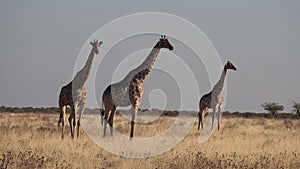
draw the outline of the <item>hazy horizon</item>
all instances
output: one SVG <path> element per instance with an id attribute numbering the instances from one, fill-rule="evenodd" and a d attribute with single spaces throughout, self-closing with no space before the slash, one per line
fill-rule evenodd
<path id="1" fill-rule="evenodd" d="M 58 107 L 57 99 L 61 88 L 72 80 L 74 67 L 81 48 L 93 33 L 106 24 L 113 20 L 123 16 L 139 12 L 162 12 L 179 16 L 191 22 L 204 32 L 211 41 L 216 49 L 224 65 L 228 59 L 238 67 L 237 72 L 229 71 L 226 81 L 227 86 L 224 110 L 233 111 L 242 111 L 265 112 L 260 105 L 265 102 L 274 102 L 284 105 L 284 112 L 291 112 L 293 101 L 300 102 L 299 88 L 300 84 L 299 74 L 300 20 L 300 1 L 283 1 L 277 0 L 261 1 L 255 0 L 250 2 L 229 0 L 225 2 L 191 1 L 160 1 L 142 2 L 138 1 L 122 2 L 82 1 L 35 1 L 31 0 L 21 1 L 0 1 L 0 20 L 1 24 L 0 35 L 0 75 L 1 81 L 0 94 L 0 106 L 25 107 Z M 161 109 L 167 103 L 163 103 L 163 97 L 157 87 L 166 90 L 165 94 L 170 94 L 167 109 L 178 108 L 177 96 L 173 92 L 178 87 L 158 85 L 160 81 L 169 78 L 159 71 L 153 71 L 145 83 L 145 94 L 141 109 L 149 109 L 151 101 L 152 107 Z M 96 93 L 98 105 L 92 105 L 88 100 L 87 107 L 94 108 L 101 106 L 101 95 L 106 86 L 110 83 L 111 78 L 100 75 L 95 82 L 97 86 Z M 199 90 L 202 95 L 210 91 L 211 87 L 208 82 L 208 77 L 204 65 L 200 65 L 196 72 L 203 80 Z M 150 36 L 138 49 L 151 48 L 156 42 L 158 37 Z M 198 110 L 199 97 L 197 100 L 188 100 L 190 104 L 184 105 L 183 109 L 190 110 Z M 186 62 L 191 61 L 185 52 L 180 53 L 180 43 L 173 40 L 179 56 Z M 169 56 L 159 57 L 153 68 L 158 68 L 160 64 L 168 63 Z M 97 71 L 108 70 L 115 59 L 104 59 L 106 64 Z M 123 56 L 121 44 L 119 49 L 110 54 L 116 57 Z M 119 79 L 134 67 L 123 67 Z M 81 64 L 80 68 L 85 64 L 85 60 Z M 141 59 L 145 58 L 144 54 Z"/>

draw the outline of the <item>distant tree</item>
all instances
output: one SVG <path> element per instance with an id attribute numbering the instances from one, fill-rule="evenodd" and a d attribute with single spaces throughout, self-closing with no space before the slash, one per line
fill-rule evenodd
<path id="1" fill-rule="evenodd" d="M 298 103 L 294 101 L 293 103 L 294 103 L 292 112 L 293 111 L 296 115 L 297 113 L 297 115 L 300 120 L 300 103 Z"/>
<path id="2" fill-rule="evenodd" d="M 262 107 L 270 113 L 272 114 L 274 120 L 275 114 L 279 111 L 280 111 L 284 110 L 284 106 L 282 105 L 277 104 L 279 103 L 265 103 L 261 105 Z"/>

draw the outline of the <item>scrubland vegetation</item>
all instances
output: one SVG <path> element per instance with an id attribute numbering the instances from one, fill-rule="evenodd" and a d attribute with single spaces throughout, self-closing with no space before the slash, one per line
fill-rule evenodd
<path id="1" fill-rule="evenodd" d="M 295 116 L 277 118 L 273 120 L 271 116 L 266 116 L 262 115 L 254 116 L 250 112 L 246 117 L 240 113 L 225 114 L 222 119 L 220 131 L 216 131 L 205 143 L 200 144 L 196 123 L 184 140 L 169 151 L 153 157 L 138 159 L 132 159 L 118 156 L 107 151 L 99 147 L 81 130 L 81 138 L 73 140 L 70 137 L 70 132 L 67 124 L 66 128 L 65 139 L 61 141 L 60 134 L 60 130 L 57 125 L 58 115 L 54 113 L 32 112 L 27 112 L 25 108 L 23 111 L 13 113 L 1 111 L 0 116 L 0 133 L 1 137 L 0 148 L 0 168 L 176 168 L 267 168 L 300 168 L 300 121 L 293 117 Z M 153 135 L 161 132 L 169 127 L 173 123 L 175 117 L 163 116 L 150 124 L 136 124 L 136 136 Z M 129 134 L 129 122 L 119 115 L 115 118 L 115 128 L 119 131 L 127 135 Z"/>

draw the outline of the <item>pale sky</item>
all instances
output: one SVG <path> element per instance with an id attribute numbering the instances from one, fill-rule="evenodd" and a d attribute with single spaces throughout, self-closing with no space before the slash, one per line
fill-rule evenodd
<path id="1" fill-rule="evenodd" d="M 277 102 L 284 105 L 286 113 L 291 111 L 292 101 L 300 102 L 299 54 L 300 40 L 300 1 L 284 1 L 274 0 L 262 1 L 258 0 L 246 1 L 231 0 L 219 2 L 215 1 L 158 1 L 154 0 L 146 2 L 142 1 L 115 2 L 89 1 L 35 1 L 31 0 L 21 1 L 10 0 L 6 1 L 0 0 L 0 76 L 1 80 L 0 93 L 0 105 L 6 106 L 21 107 L 31 106 L 36 107 L 49 107 L 58 106 L 57 101 L 60 88 L 72 79 L 74 66 L 80 51 L 84 44 L 94 32 L 109 22 L 122 16 L 139 12 L 162 12 L 179 16 L 191 22 L 204 32 L 214 45 L 223 63 L 230 59 L 239 69 L 235 72 L 229 72 L 226 81 L 227 85 L 225 110 L 234 111 L 251 111 L 264 112 L 260 105 L 265 102 Z M 155 88 L 160 88 L 169 97 L 167 109 L 178 109 L 178 95 L 172 90 L 177 90 L 176 85 L 167 87 L 158 85 L 161 80 L 170 78 L 154 70 L 145 83 L 146 96 L 141 108 L 149 108 L 149 92 L 155 108 L 165 105 L 160 101 L 162 96 Z M 203 65 L 199 64 L 199 76 L 204 82 L 199 89 L 200 95 L 207 93 L 212 88 L 207 81 L 207 74 Z M 97 77 L 96 82 L 97 86 L 96 93 L 100 105 L 102 92 L 109 83 L 110 77 Z M 199 99 L 189 100 L 190 104 L 184 105 L 185 109 L 197 110 Z M 147 48 L 153 47 L 157 40 L 156 36 L 151 36 L 142 47 Z M 115 60 L 104 58 L 108 65 L 98 69 L 110 71 L 110 64 Z M 180 44 L 174 40 L 173 45 L 180 55 Z M 114 56 L 123 55 L 116 50 Z M 160 57 L 157 62 L 165 62 Z M 95 107 L 88 103 L 87 107 Z M 184 58 L 188 61 L 188 57 L 178 56 Z M 143 54 L 141 61 L 145 58 Z"/>

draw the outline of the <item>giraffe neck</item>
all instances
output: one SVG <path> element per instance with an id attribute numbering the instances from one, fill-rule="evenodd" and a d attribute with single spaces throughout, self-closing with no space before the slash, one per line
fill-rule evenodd
<path id="1" fill-rule="evenodd" d="M 146 78 L 150 73 L 156 60 L 159 53 L 160 52 L 159 43 L 157 43 L 151 51 L 147 57 L 142 63 L 141 65 L 129 72 L 127 76 L 121 81 L 120 80 L 119 84 L 122 84 L 123 88 L 127 88 L 134 78 L 135 79 L 140 83 L 143 83 Z"/>
<path id="2" fill-rule="evenodd" d="M 85 69 L 89 72 L 88 73 L 90 72 L 92 64 L 94 57 L 95 54 L 94 49 L 92 49 L 89 55 L 88 60 L 87 60 L 85 65 L 84 68 Z"/>
<path id="3" fill-rule="evenodd" d="M 80 87 L 84 86 L 85 82 L 86 82 L 91 70 L 93 60 L 94 56 L 94 49 L 92 49 L 89 55 L 88 59 L 85 64 L 85 65 L 76 75 L 73 80 L 74 83 L 74 81 L 76 82 L 76 86 Z"/>
<path id="4" fill-rule="evenodd" d="M 224 70 L 223 70 L 220 78 L 216 85 L 215 85 L 213 89 L 213 93 L 216 95 L 220 95 L 222 91 L 224 84 L 227 70 L 224 66 Z"/>
<path id="5" fill-rule="evenodd" d="M 146 59 L 145 59 L 141 65 L 136 68 L 136 71 L 142 71 L 146 69 L 149 69 L 151 71 L 160 51 L 160 48 L 158 47 L 159 43 L 157 43 L 151 51 Z"/>

